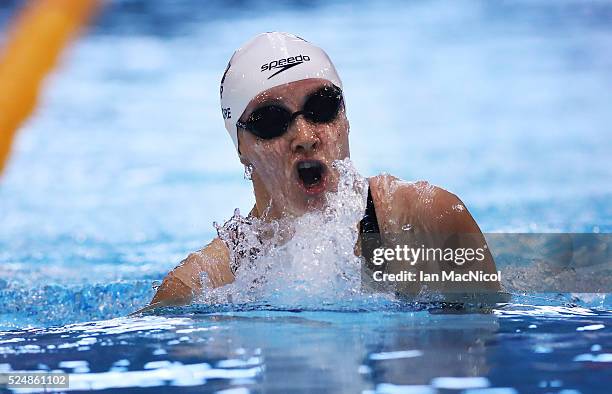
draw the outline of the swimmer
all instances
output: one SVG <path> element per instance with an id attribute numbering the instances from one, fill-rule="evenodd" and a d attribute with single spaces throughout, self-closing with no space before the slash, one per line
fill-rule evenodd
<path id="1" fill-rule="evenodd" d="M 292 34 L 273 32 L 257 35 L 233 54 L 221 80 L 221 112 L 228 132 L 235 146 L 239 159 L 251 174 L 255 203 L 249 215 L 267 221 L 299 216 L 324 206 L 326 192 L 337 190 L 339 175 L 332 163 L 349 157 L 349 124 L 346 114 L 341 81 L 332 62 L 322 49 Z M 436 239 L 435 234 L 447 234 L 439 246 L 451 246 L 455 248 L 481 248 L 486 244 L 480 229 L 460 199 L 452 193 L 424 182 L 408 183 L 390 175 L 378 175 L 368 179 L 367 209 L 359 225 L 361 233 L 356 252 L 370 259 L 374 247 L 390 243 L 395 233 L 422 239 Z M 217 237 L 200 251 L 191 254 L 166 276 L 151 302 L 150 307 L 188 304 L 202 289 L 201 276 L 205 273 L 212 288 L 232 283 L 236 269 L 230 261 L 229 245 Z M 484 261 L 480 262 L 479 270 L 491 274 L 497 273 L 493 259 L 485 245 Z M 478 283 L 478 291 L 499 291 L 499 282 Z M 474 284 L 454 283 L 445 285 L 461 290 L 476 291 Z M 440 264 L 433 270 L 442 271 L 468 269 L 468 263 L 460 267 Z M 381 234 L 380 238 L 365 237 L 367 233 Z"/>

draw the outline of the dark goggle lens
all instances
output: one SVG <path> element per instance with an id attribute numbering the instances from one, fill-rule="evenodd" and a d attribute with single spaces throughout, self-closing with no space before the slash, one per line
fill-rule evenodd
<path id="1" fill-rule="evenodd" d="M 240 127 L 245 127 L 255 135 L 260 138 L 265 139 L 272 139 L 283 135 L 287 130 L 294 115 L 278 105 L 267 105 L 256 110 L 250 115 L 246 124 L 239 124 Z M 332 87 L 325 87 L 317 91 L 310 96 L 304 105 L 303 110 L 296 113 L 295 115 L 302 113 L 310 121 L 317 123 L 326 123 L 332 121 L 338 115 L 342 100 L 342 91 L 338 88 L 334 86 Z"/>
<path id="2" fill-rule="evenodd" d="M 273 105 L 269 105 L 255 110 L 251 115 L 247 123 L 250 131 L 257 136 L 263 139 L 270 139 L 275 138 L 284 134 L 288 127 L 290 121 L 291 115 L 286 109 Z"/>
<path id="3" fill-rule="evenodd" d="M 326 123 L 331 121 L 336 118 L 341 105 L 342 97 L 341 91 L 335 87 L 326 87 L 314 93 L 310 97 L 306 102 L 303 110 L 307 118 L 312 121 L 318 123 Z"/>

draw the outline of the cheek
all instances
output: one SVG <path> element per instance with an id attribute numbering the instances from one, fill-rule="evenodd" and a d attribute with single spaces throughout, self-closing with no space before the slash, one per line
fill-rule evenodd
<path id="1" fill-rule="evenodd" d="M 348 156 L 349 151 L 348 148 L 348 123 L 345 119 L 341 119 L 328 126 L 327 133 L 327 149 L 333 158 L 338 159 L 343 159 Z"/>
<path id="2" fill-rule="evenodd" d="M 266 183 L 275 183 L 275 181 L 280 181 L 285 170 L 286 156 L 283 140 L 275 140 L 273 141 L 260 141 L 254 144 L 251 149 L 252 157 L 252 163 L 259 174 L 262 175 L 262 180 Z"/>

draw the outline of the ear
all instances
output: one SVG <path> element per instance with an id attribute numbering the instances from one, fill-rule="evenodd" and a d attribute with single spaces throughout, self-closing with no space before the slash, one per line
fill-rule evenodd
<path id="1" fill-rule="evenodd" d="M 347 135 L 348 134 L 350 133 L 350 122 L 346 114 L 346 111 L 344 107 L 343 107 L 342 116 L 344 117 L 344 121 L 346 122 Z M 344 106 L 344 104 L 342 105 Z"/>
<path id="2" fill-rule="evenodd" d="M 240 149 L 240 139 L 241 131 L 242 130 L 238 129 L 237 136 L 238 146 L 237 151 L 241 164 L 245 165 L 246 166 L 250 164 L 252 164 L 241 154 Z"/>

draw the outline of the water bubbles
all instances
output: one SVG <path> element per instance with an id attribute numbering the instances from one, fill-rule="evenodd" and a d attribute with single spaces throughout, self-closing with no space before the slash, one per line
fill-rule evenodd
<path id="1" fill-rule="evenodd" d="M 361 284 L 361 257 L 355 255 L 354 251 L 358 236 L 358 224 L 365 210 L 367 194 L 367 179 L 359 175 L 349 159 L 332 163 L 340 175 L 337 193 L 327 193 L 325 208 L 307 213 L 298 218 L 288 218 L 267 222 L 257 218 L 240 216 L 239 211 L 222 226 L 217 228 L 218 235 L 229 247 L 236 277 L 233 283 L 222 287 L 205 291 L 199 301 L 206 303 L 232 300 L 237 303 L 264 302 L 275 305 L 318 306 L 325 302 L 335 303 L 339 299 L 347 300 L 362 295 Z"/>
<path id="2" fill-rule="evenodd" d="M 244 174 L 244 179 L 248 180 L 252 180 L 252 174 L 254 170 L 254 166 L 251 164 L 247 164 L 249 165 L 245 165 Z"/>
<path id="3" fill-rule="evenodd" d="M 230 267 L 234 273 L 238 268 L 249 260 L 254 260 L 259 253 L 261 247 L 260 232 L 257 228 L 259 223 L 263 223 L 258 218 L 245 217 L 241 216 L 240 211 L 237 207 L 232 217 L 222 226 L 215 226 L 219 238 L 227 245 L 230 252 Z"/>
<path id="4" fill-rule="evenodd" d="M 161 281 L 158 281 L 156 280 L 152 282 L 151 286 L 154 291 L 157 291 L 158 289 L 161 285 Z"/>
<path id="5" fill-rule="evenodd" d="M 207 272 L 206 271 L 202 271 L 199 275 L 199 279 L 202 289 L 204 289 L 204 291 L 212 286 L 209 285 L 212 283 L 209 279 L 209 276 Z"/>

